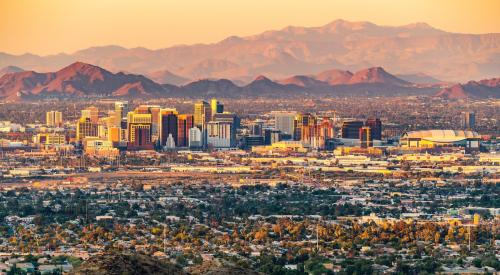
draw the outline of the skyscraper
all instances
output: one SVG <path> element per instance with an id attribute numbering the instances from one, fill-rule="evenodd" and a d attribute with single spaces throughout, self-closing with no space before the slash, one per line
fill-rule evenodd
<path id="1" fill-rule="evenodd" d="M 152 126 L 152 119 L 151 114 L 147 113 L 140 113 L 135 111 L 133 112 L 129 112 L 127 116 L 127 127 L 129 147 L 131 149 L 152 149 L 153 147 L 151 136 Z"/>
<path id="2" fill-rule="evenodd" d="M 371 128 L 371 133 L 373 141 L 374 140 L 381 140 L 382 138 L 382 124 L 380 119 L 378 118 L 370 118 L 366 120 L 365 125 Z"/>
<path id="3" fill-rule="evenodd" d="M 201 101 L 194 104 L 194 125 L 202 130 L 206 129 L 205 128 L 206 123 L 207 123 L 211 120 L 212 116 L 211 106 L 205 101 Z"/>
<path id="4" fill-rule="evenodd" d="M 81 111 L 82 117 L 89 118 L 92 123 L 98 123 L 98 121 L 99 111 L 97 107 L 91 106 Z"/>
<path id="5" fill-rule="evenodd" d="M 178 133 L 177 142 L 177 146 L 180 147 L 187 147 L 189 144 L 189 130 L 194 127 L 193 126 L 193 115 L 189 114 L 182 114 L 178 115 L 178 128 L 177 135 Z"/>
<path id="6" fill-rule="evenodd" d="M 462 128 L 465 130 L 474 130 L 475 126 L 475 113 L 473 112 L 466 112 L 462 113 Z"/>
<path id="7" fill-rule="evenodd" d="M 327 140 L 334 138 L 335 135 L 334 130 L 333 120 L 329 117 L 323 117 L 323 119 L 318 123 L 317 128 L 318 126 L 317 133 L 315 134 L 317 142 L 315 142 L 314 146 L 322 149 L 325 149 L 326 147 Z"/>
<path id="8" fill-rule="evenodd" d="M 161 146 L 165 146 L 169 135 L 173 135 L 172 136 L 177 145 L 178 143 L 178 112 L 174 109 L 161 109 L 159 114 L 160 120 L 160 142 Z"/>
<path id="9" fill-rule="evenodd" d="M 341 137 L 347 139 L 359 139 L 359 131 L 364 125 L 365 124 L 361 121 L 344 121 L 342 125 L 342 130 Z"/>
<path id="10" fill-rule="evenodd" d="M 202 147 L 202 135 L 201 131 L 198 127 L 194 127 L 190 129 L 189 130 L 189 147 L 191 148 L 195 148 L 197 149 Z"/>
<path id="11" fill-rule="evenodd" d="M 58 111 L 50 111 L 46 113 L 46 125 L 49 127 L 61 127 L 62 125 L 62 113 Z"/>
<path id="12" fill-rule="evenodd" d="M 91 121 L 90 117 L 81 117 L 77 123 L 76 135 L 76 139 L 80 141 L 87 137 L 98 137 L 98 124 Z"/>
<path id="13" fill-rule="evenodd" d="M 223 121 L 212 121 L 207 124 L 207 144 L 211 145 L 216 148 L 227 148 L 235 146 L 235 138 L 233 135 L 232 127 L 233 127 L 232 123 Z"/>
<path id="14" fill-rule="evenodd" d="M 367 126 L 364 126 L 359 129 L 359 134 L 360 144 L 362 148 L 374 147 L 373 146 L 373 135 L 371 132 L 371 127 Z"/>
<path id="15" fill-rule="evenodd" d="M 225 112 L 224 111 L 224 105 L 217 100 L 218 99 L 212 98 L 210 103 L 211 109 L 212 118 L 215 114 L 216 114 Z"/>
<path id="16" fill-rule="evenodd" d="M 316 131 L 317 120 L 315 116 L 309 113 L 304 113 L 306 114 L 301 114 L 297 115 L 296 132 L 297 137 L 299 133 L 298 130 L 300 130 L 300 140 L 311 145 L 314 143 L 313 141 L 315 137 Z"/>
<path id="17" fill-rule="evenodd" d="M 294 133 L 294 122 L 296 114 L 297 113 L 289 112 L 276 112 L 274 113 L 275 123 L 275 129 L 279 130 L 284 134 L 289 135 L 293 135 Z"/>
<path id="18" fill-rule="evenodd" d="M 264 129 L 264 135 L 263 133 L 264 139 L 264 144 L 266 145 L 270 145 L 277 142 L 281 141 L 281 132 L 280 130 L 272 129 Z"/>
<path id="19" fill-rule="evenodd" d="M 129 106 L 127 101 L 116 101 L 115 104 L 115 120 L 116 118 L 115 125 L 118 127 L 120 127 L 121 121 L 126 118 L 129 110 Z"/>
<path id="20" fill-rule="evenodd" d="M 251 131 L 252 135 L 261 136 L 263 135 L 263 129 L 264 121 L 257 119 L 251 126 Z"/>

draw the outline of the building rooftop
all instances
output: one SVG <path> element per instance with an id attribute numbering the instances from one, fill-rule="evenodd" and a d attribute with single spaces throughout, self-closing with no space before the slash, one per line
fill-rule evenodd
<path id="1" fill-rule="evenodd" d="M 481 138 L 481 135 L 474 131 L 454 130 L 423 130 L 421 131 L 413 131 L 403 134 L 402 138 L 419 138 L 428 140 L 433 141 L 449 142 L 458 141 L 465 139 L 472 138 Z"/>

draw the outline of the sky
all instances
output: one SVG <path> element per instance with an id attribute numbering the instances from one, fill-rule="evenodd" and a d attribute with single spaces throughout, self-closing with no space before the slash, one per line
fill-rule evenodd
<path id="1" fill-rule="evenodd" d="M 56 54 L 63 52 L 68 53 L 94 46 L 117 45 L 129 48 L 136 47 L 145 47 L 151 49 L 158 49 L 180 44 L 213 43 L 232 35 L 243 36 L 257 34 L 264 31 L 283 28 L 290 25 L 307 27 L 324 25 L 336 19 L 342 19 L 350 21 L 368 21 L 381 25 L 395 26 L 424 21 L 434 27 L 447 31 L 465 33 L 500 33 L 500 0 L 310 0 L 61 0 L 0 0 L 0 51 L 12 54 L 32 53 L 42 55 Z"/>

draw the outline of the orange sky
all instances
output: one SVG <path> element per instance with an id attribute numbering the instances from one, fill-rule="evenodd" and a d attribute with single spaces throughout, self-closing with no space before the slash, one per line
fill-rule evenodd
<path id="1" fill-rule="evenodd" d="M 205 43 L 217 42 L 230 35 L 245 36 L 272 29 L 279 29 L 289 25 L 304 26 L 319 26 L 340 18 L 352 21 L 368 21 L 383 25 L 401 25 L 416 22 L 426 22 L 435 27 L 452 32 L 477 33 L 500 32 L 500 0 L 494 0 L 303 0 L 132 0 L 0 0 L 0 52 L 19 54 L 27 52 L 44 55 L 65 52 L 69 53 L 88 47 L 114 44 L 129 47 L 141 46 L 154 49 L 180 44 Z"/>

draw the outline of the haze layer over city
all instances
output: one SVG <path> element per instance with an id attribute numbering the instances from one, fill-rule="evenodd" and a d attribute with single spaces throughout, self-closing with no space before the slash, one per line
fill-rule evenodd
<path id="1" fill-rule="evenodd" d="M 498 274 L 500 263 L 500 1 L 469 1 L 392 0 L 314 1 L 172 1 L 23 0 L 0 2 L 0 274 Z"/>

